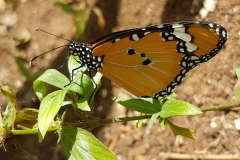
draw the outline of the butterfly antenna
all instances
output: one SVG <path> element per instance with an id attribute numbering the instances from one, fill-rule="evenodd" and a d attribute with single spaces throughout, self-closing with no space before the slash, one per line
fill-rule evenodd
<path id="1" fill-rule="evenodd" d="M 41 31 L 45 33 L 49 34 L 58 38 L 63 39 L 70 42 L 73 42 L 69 40 L 60 36 L 53 34 L 39 28 L 36 28 L 36 31 Z"/>
<path id="2" fill-rule="evenodd" d="M 68 46 L 70 45 L 62 45 L 64 46 L 60 46 L 58 47 L 43 53 L 35 57 L 29 62 L 29 66 L 31 67 L 34 60 L 46 54 L 47 53 L 48 53 L 54 50 L 58 49 L 62 47 Z"/>
<path id="3" fill-rule="evenodd" d="M 66 46 L 70 46 L 68 45 L 62 45 L 64 46 L 60 46 L 58 47 L 43 53 L 35 57 L 29 62 L 29 66 L 31 67 L 34 60 L 46 54 L 47 53 L 48 53 L 52 51 L 60 48 Z M 46 31 L 39 28 L 36 28 L 36 31 L 41 31 L 48 34 L 56 37 L 67 41 L 72 43 L 73 42 L 69 40 L 60 36 L 56 35 Z"/>

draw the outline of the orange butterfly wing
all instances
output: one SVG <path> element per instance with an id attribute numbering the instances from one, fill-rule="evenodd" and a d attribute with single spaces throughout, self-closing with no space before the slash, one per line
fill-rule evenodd
<path id="1" fill-rule="evenodd" d="M 218 25 L 211 23 L 187 22 L 179 22 L 177 23 L 171 23 L 143 28 L 117 32 L 104 37 L 92 43 L 93 48 L 92 53 L 93 56 L 104 56 L 102 66 L 98 71 L 108 78 L 116 83 L 120 86 L 136 96 L 153 97 L 157 98 L 160 96 L 169 95 L 174 87 L 180 84 L 183 78 L 188 71 L 199 64 L 208 60 L 218 53 L 227 39 L 227 33 L 225 29 Z"/>

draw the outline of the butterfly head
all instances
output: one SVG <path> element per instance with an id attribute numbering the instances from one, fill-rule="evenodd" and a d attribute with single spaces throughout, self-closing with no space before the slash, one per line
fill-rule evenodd
<path id="1" fill-rule="evenodd" d="M 91 45 L 83 43 L 79 44 L 81 43 L 75 42 L 73 42 L 69 44 L 69 50 L 71 55 L 76 56 L 81 56 L 87 54 L 91 54 L 91 47 L 92 49 Z"/>
<path id="2" fill-rule="evenodd" d="M 98 68 L 102 67 L 103 57 L 98 57 L 92 56 L 92 46 L 89 44 L 84 43 L 72 42 L 69 46 L 69 50 L 70 54 L 74 56 L 78 56 L 82 64 L 82 66 L 87 66 L 88 70 L 93 71 L 93 70 L 97 70 Z"/>

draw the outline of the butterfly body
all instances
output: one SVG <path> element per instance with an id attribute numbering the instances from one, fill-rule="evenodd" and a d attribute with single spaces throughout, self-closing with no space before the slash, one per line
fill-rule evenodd
<path id="1" fill-rule="evenodd" d="M 98 71 L 117 84 L 131 93 L 137 96 L 158 98 L 167 95 L 171 94 L 175 86 L 179 85 L 187 72 L 199 64 L 207 61 L 217 54 L 220 51 L 227 39 L 227 31 L 222 27 L 214 23 L 187 21 L 186 22 L 166 23 L 165 24 L 149 26 L 144 28 L 139 28 L 116 32 L 103 37 L 89 44 L 80 44 L 76 42 L 72 42 L 69 46 L 70 54 L 72 54 L 79 57 L 81 66 L 87 65 L 89 71 Z"/>
<path id="2" fill-rule="evenodd" d="M 71 54 L 75 56 L 78 56 L 80 61 L 78 62 L 81 63 L 83 67 L 84 66 L 86 65 L 89 71 L 97 71 L 98 69 L 98 68 L 102 67 L 102 64 L 104 55 L 99 57 L 95 56 L 92 55 L 92 46 L 89 44 L 82 43 L 80 44 L 77 42 L 72 42 L 69 46 L 70 55 Z"/>

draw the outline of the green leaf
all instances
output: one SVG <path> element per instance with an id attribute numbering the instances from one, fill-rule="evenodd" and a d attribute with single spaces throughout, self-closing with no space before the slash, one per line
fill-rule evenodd
<path id="1" fill-rule="evenodd" d="M 15 106 L 17 101 L 15 95 L 13 92 L 11 87 L 7 85 L 4 86 L 0 86 L 0 89 L 2 93 L 3 93 L 8 100 L 9 101 L 13 103 Z"/>
<path id="2" fill-rule="evenodd" d="M 240 69 L 238 67 L 236 70 L 236 74 L 239 80 L 240 80 Z"/>
<path id="3" fill-rule="evenodd" d="M 101 81 L 100 81 L 102 76 L 103 75 L 98 72 L 97 72 L 93 79 L 96 84 L 97 84 L 97 88 L 95 90 L 95 86 L 96 87 L 91 79 L 86 74 L 82 73 L 84 72 L 88 69 L 85 67 L 81 67 L 80 62 L 78 57 L 70 56 L 69 59 L 68 64 L 68 68 L 71 78 L 72 72 L 73 68 L 74 69 L 73 82 L 67 86 L 66 87 L 67 89 L 80 94 L 84 96 L 84 98 L 90 102 L 90 108 L 93 108 L 94 100 L 94 96 L 97 91 L 101 85 Z M 91 101 L 90 99 L 91 96 Z"/>
<path id="4" fill-rule="evenodd" d="M 140 129 L 144 121 L 145 120 L 138 120 L 136 123 L 136 128 L 139 129 Z"/>
<path id="5" fill-rule="evenodd" d="M 70 55 L 68 61 L 68 70 L 70 74 L 70 78 L 72 78 L 72 72 L 74 69 L 73 77 L 73 81 L 78 73 L 79 73 L 81 74 L 87 70 L 87 67 L 86 66 L 82 66 L 81 68 L 81 63 L 78 56 L 74 56 Z"/>
<path id="6" fill-rule="evenodd" d="M 76 102 L 77 108 L 84 111 L 91 111 L 91 109 L 88 104 L 88 101 L 84 98 L 82 98 L 77 101 Z"/>
<path id="7" fill-rule="evenodd" d="M 192 105 L 186 102 L 179 100 L 174 99 L 170 99 L 163 104 L 162 109 L 160 113 L 160 117 L 163 118 L 167 118 L 173 116 L 190 115 L 196 115 L 202 113 L 202 112 L 199 108 L 195 107 Z"/>
<path id="8" fill-rule="evenodd" d="M 16 107 L 13 103 L 9 101 L 5 111 L 3 121 L 4 127 L 11 127 L 13 125 L 16 118 Z"/>
<path id="9" fill-rule="evenodd" d="M 16 110 L 17 106 L 16 106 L 17 101 L 15 96 L 13 92 L 11 87 L 6 85 L 7 86 L 0 86 L 0 88 L 1 92 L 5 95 L 8 100 L 9 101 L 5 111 L 4 114 L 3 121 L 3 125 L 6 127 L 11 127 L 13 125 L 16 118 Z"/>
<path id="10" fill-rule="evenodd" d="M 83 33 L 85 29 L 86 25 L 86 11 L 87 5 L 86 5 L 84 10 L 74 10 L 71 5 L 58 2 L 54 3 L 54 6 L 59 7 L 64 11 L 69 14 L 70 14 L 74 15 L 76 20 L 75 19 L 75 24 L 76 30 L 74 40 L 78 40 Z"/>
<path id="11" fill-rule="evenodd" d="M 89 99 L 92 94 L 94 90 L 93 82 L 92 81 L 88 76 L 83 73 L 79 73 L 75 76 L 77 77 L 67 86 L 66 85 L 66 89 L 76 92 L 82 95 L 87 99 Z"/>
<path id="12" fill-rule="evenodd" d="M 85 18 L 83 18 L 80 20 L 75 22 L 76 32 L 75 36 L 74 37 L 75 40 L 77 40 L 81 37 L 84 32 L 86 27 L 86 23 Z"/>
<path id="13" fill-rule="evenodd" d="M 193 139 L 195 139 L 194 132 L 194 130 L 181 127 L 178 126 L 172 123 L 171 121 L 167 120 L 168 123 L 175 136 L 177 135 L 181 135 L 188 138 Z"/>
<path id="14" fill-rule="evenodd" d="M 163 128 L 164 128 L 167 122 L 167 119 L 164 118 L 160 118 L 159 121 L 160 126 Z"/>
<path id="15" fill-rule="evenodd" d="M 238 98 L 240 98 L 240 91 L 237 91 L 236 96 Z"/>
<path id="16" fill-rule="evenodd" d="M 79 15 L 78 14 L 78 12 L 72 8 L 73 7 L 69 4 L 65 4 L 60 2 L 56 2 L 55 1 L 54 6 L 59 7 L 65 12 L 69 14 L 71 14 L 75 16 Z"/>
<path id="17" fill-rule="evenodd" d="M 19 69 L 21 73 L 26 79 L 27 82 L 31 82 L 42 74 L 43 74 L 43 71 L 38 71 L 32 74 L 29 69 L 25 67 L 24 63 L 20 58 L 16 57 L 15 56 L 15 61 L 18 66 Z"/>
<path id="18" fill-rule="evenodd" d="M 33 84 L 33 88 L 35 92 L 35 93 L 40 101 L 42 101 L 42 99 L 46 96 L 47 92 L 45 83 L 41 81 L 37 80 L 35 80 Z"/>
<path id="19" fill-rule="evenodd" d="M 36 81 L 41 81 L 52 85 L 62 89 L 65 89 L 65 86 L 69 84 L 70 82 L 67 77 L 58 71 L 54 69 L 50 69 L 46 71 L 43 74 L 35 80 Z"/>
<path id="20" fill-rule="evenodd" d="M 135 124 L 136 128 L 140 130 L 144 121 L 146 120 L 144 119 L 139 119 L 141 120 L 137 120 Z M 139 115 L 142 116 L 146 115 L 147 114 L 141 113 L 139 111 Z"/>
<path id="21" fill-rule="evenodd" d="M 15 56 L 15 61 L 19 68 L 21 73 L 26 79 L 27 81 L 31 81 L 32 79 L 32 75 L 30 71 L 25 67 L 21 59 L 16 57 Z"/>
<path id="22" fill-rule="evenodd" d="M 159 112 L 161 109 L 159 101 L 153 98 L 145 98 L 137 99 L 121 98 L 114 98 L 113 100 L 118 103 L 126 107 L 127 108 L 135 110 L 142 113 L 149 114 L 153 114 Z"/>
<path id="23" fill-rule="evenodd" d="M 239 80 L 240 80 L 240 69 L 238 67 L 236 70 L 236 74 Z M 239 98 L 240 98 L 240 92 L 239 90 L 236 94 L 236 97 Z"/>
<path id="24" fill-rule="evenodd" d="M 57 90 L 47 95 L 42 101 L 40 105 L 39 113 L 38 118 L 39 136 L 40 141 L 42 141 L 48 129 L 52 122 L 53 122 L 54 118 L 58 112 L 62 105 L 67 91 L 65 90 Z"/>
<path id="25" fill-rule="evenodd" d="M 149 128 L 151 128 L 154 122 L 154 120 L 158 118 L 159 117 L 159 113 L 159 112 L 152 115 L 150 120 L 149 123 Z"/>
<path id="26" fill-rule="evenodd" d="M 75 21 L 76 33 L 74 37 L 75 40 L 77 40 L 81 37 L 85 30 L 86 26 L 86 12 L 85 10 L 82 10 L 78 11 L 78 16 L 77 16 L 79 20 L 77 20 Z"/>
<path id="27" fill-rule="evenodd" d="M 90 97 L 91 98 L 90 101 L 89 105 L 92 110 L 94 107 L 94 103 L 95 95 L 98 90 L 101 86 L 102 85 L 101 80 L 101 79 L 103 75 L 99 72 L 98 71 L 94 77 L 93 76 L 93 81 L 98 85 L 94 87 L 98 87 L 94 89 L 94 91 Z"/>
<path id="28" fill-rule="evenodd" d="M 72 83 L 65 87 L 70 90 L 78 93 L 82 95 L 83 95 L 88 101 L 91 95 L 92 95 L 94 90 L 94 86 L 92 81 L 86 74 L 82 73 L 85 72 L 87 68 L 85 67 L 79 67 L 81 66 L 79 62 L 79 58 L 78 57 L 70 56 L 68 62 L 68 68 L 70 75 L 71 78 L 72 76 L 72 70 L 74 70 L 73 81 Z"/>
<path id="29" fill-rule="evenodd" d="M 105 146 L 89 132 L 83 129 L 72 127 L 64 127 L 62 128 L 60 138 L 61 136 L 61 144 L 64 152 L 69 160 L 75 160 L 79 159 L 84 160 L 98 160 L 96 159 L 103 160 L 112 160 L 116 159 L 116 157 L 112 151 L 111 151 Z"/>
<path id="30" fill-rule="evenodd" d="M 66 106 L 67 105 L 72 104 L 72 101 L 68 100 L 64 100 L 62 106 Z M 65 98 L 66 98 L 66 97 L 65 96 Z"/>
<path id="31" fill-rule="evenodd" d="M 25 128 L 32 129 L 37 127 L 38 113 L 39 113 L 37 109 L 29 108 L 25 108 L 19 112 L 17 112 L 15 123 L 15 125 L 20 125 Z"/>

